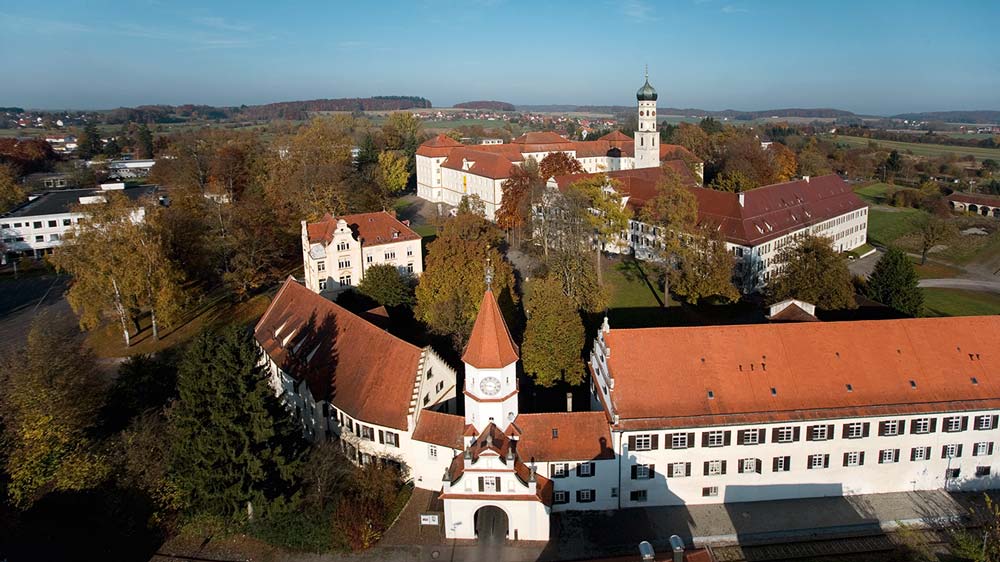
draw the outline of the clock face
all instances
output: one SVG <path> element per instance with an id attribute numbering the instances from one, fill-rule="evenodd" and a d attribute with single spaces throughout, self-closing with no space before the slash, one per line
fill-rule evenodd
<path id="1" fill-rule="evenodd" d="M 480 390 L 486 395 L 491 396 L 496 395 L 500 390 L 501 384 L 498 378 L 490 376 L 483 378 L 480 384 Z"/>

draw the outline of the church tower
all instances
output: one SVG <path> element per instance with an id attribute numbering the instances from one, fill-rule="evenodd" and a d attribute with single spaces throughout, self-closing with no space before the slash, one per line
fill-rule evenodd
<path id="1" fill-rule="evenodd" d="M 518 400 L 517 363 L 519 359 L 518 350 L 511 337 L 491 289 L 488 276 L 487 287 L 468 343 L 462 358 L 465 365 L 465 424 L 473 426 L 478 434 L 493 422 L 501 431 L 505 430 L 518 415 Z"/>
<path id="2" fill-rule="evenodd" d="M 634 134 L 635 142 L 635 155 L 634 168 L 648 168 L 660 166 L 659 152 L 660 146 L 656 123 L 656 101 L 658 96 L 656 90 L 649 84 L 647 68 L 645 84 L 637 91 L 638 109 L 638 128 Z"/>

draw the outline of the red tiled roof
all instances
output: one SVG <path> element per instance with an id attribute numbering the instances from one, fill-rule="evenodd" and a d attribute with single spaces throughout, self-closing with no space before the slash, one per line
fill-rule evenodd
<path id="1" fill-rule="evenodd" d="M 634 142 L 634 139 L 626 135 L 619 130 L 616 130 L 612 132 L 599 137 L 598 141 L 599 140 L 614 142 Z"/>
<path id="2" fill-rule="evenodd" d="M 417 155 L 435 158 L 438 157 L 446 157 L 453 148 L 465 146 L 446 135 L 440 134 L 435 137 L 426 141 L 419 146 L 416 152 Z"/>
<path id="3" fill-rule="evenodd" d="M 420 411 L 413 434 L 413 440 L 449 447 L 460 451 L 464 448 L 463 441 L 463 435 L 465 428 L 464 416 L 442 413 L 432 410 L 425 409 Z"/>
<path id="4" fill-rule="evenodd" d="M 328 213 L 319 222 L 307 224 L 307 230 L 310 243 L 320 243 L 327 244 L 331 241 L 339 219 L 345 220 L 353 232 L 355 239 L 360 241 L 364 246 L 373 246 L 410 240 L 418 240 L 422 237 L 385 210 L 380 212 L 365 213 L 335 217 Z"/>
<path id="5" fill-rule="evenodd" d="M 612 351 L 608 363 L 616 384 L 610 398 L 623 428 L 662 428 L 922 413 L 1000 407 L 1000 316 L 929 318 L 872 321 L 790 323 L 674 328 L 613 329 L 605 336 Z M 670 389 L 669 393 L 649 389 Z"/>
<path id="6" fill-rule="evenodd" d="M 507 431 L 510 435 L 518 435 L 517 450 L 520 457 L 527 460 L 542 462 L 561 460 L 593 460 L 614 458 L 608 421 L 603 411 L 575 412 L 519 414 Z"/>
<path id="7" fill-rule="evenodd" d="M 1000 207 L 1000 196 L 997 196 L 985 194 L 976 194 L 956 191 L 947 196 L 946 199 L 969 204 L 984 205 L 994 207 Z"/>
<path id="8" fill-rule="evenodd" d="M 256 326 L 255 338 L 268 356 L 285 372 L 297 381 L 305 381 L 316 400 L 331 400 L 333 405 L 356 419 L 405 431 L 407 427 L 407 416 L 420 361 L 422 350 L 400 339 L 306 288 L 290 278 L 286 281 Z"/>
<path id="9" fill-rule="evenodd" d="M 388 311 L 384 306 L 379 306 L 360 313 L 359 316 L 376 326 L 383 329 L 388 329 L 390 325 L 390 319 Z"/>
<path id="10" fill-rule="evenodd" d="M 492 291 L 486 290 L 466 348 L 462 358 L 463 362 L 480 369 L 498 369 L 517 361 L 519 357 L 517 348 L 512 339 Z"/>
<path id="11" fill-rule="evenodd" d="M 463 171 L 467 162 L 474 162 L 467 171 L 472 174 L 493 179 L 504 179 L 508 178 L 514 165 L 513 161 L 500 151 L 495 152 L 466 148 L 452 150 L 445 161 L 441 165 L 440 167 Z"/>
<path id="12" fill-rule="evenodd" d="M 635 212 L 639 211 L 645 202 L 655 197 L 657 192 L 656 187 L 661 175 L 661 168 L 655 167 L 604 172 L 608 177 L 618 182 L 618 189 L 621 194 L 628 197 L 626 204 Z M 697 186 L 701 184 L 683 161 L 673 160 L 661 164 L 670 168 L 681 176 L 682 181 L 691 186 Z M 593 175 L 588 173 L 582 173 L 555 177 L 554 179 L 559 189 L 563 190 L 573 183 Z"/>
<path id="13" fill-rule="evenodd" d="M 594 141 L 579 141 L 574 144 L 577 158 L 596 157 L 603 157 L 607 156 L 611 157 L 634 156 L 634 142 L 628 142 L 614 143 L 602 140 L 596 140 Z"/>

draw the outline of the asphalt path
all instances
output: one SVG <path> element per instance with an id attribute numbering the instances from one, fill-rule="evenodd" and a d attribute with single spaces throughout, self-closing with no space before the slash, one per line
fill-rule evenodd
<path id="1" fill-rule="evenodd" d="M 919 286 L 927 288 L 938 288 L 959 289 L 1000 293 L 1000 281 L 990 281 L 974 279 L 947 278 L 941 279 L 924 279 L 919 281 Z"/>
<path id="2" fill-rule="evenodd" d="M 68 285 L 68 278 L 64 276 L 47 275 L 15 279 L 0 280 L 0 350 L 8 350 L 24 343 L 34 318 L 48 311 L 53 321 L 76 323 L 75 317 L 64 295 Z"/>

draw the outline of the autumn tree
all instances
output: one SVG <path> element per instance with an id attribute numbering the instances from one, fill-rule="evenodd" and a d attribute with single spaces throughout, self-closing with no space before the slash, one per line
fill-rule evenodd
<path id="1" fill-rule="evenodd" d="M 725 172 L 716 176 L 712 181 L 710 187 L 717 190 L 737 193 L 749 190 L 759 186 L 757 182 L 741 171 L 737 171 Z"/>
<path id="2" fill-rule="evenodd" d="M 404 191 L 409 181 L 409 173 L 405 156 L 401 152 L 393 151 L 385 151 L 378 154 L 376 182 L 380 188 L 384 206 L 388 206 L 392 197 Z"/>
<path id="3" fill-rule="evenodd" d="M 584 169 L 578 160 L 564 152 L 552 152 L 543 158 L 539 165 L 539 175 L 543 181 L 547 181 L 553 177 L 564 175 L 583 173 Z"/>
<path id="4" fill-rule="evenodd" d="M 583 223 L 589 225 L 592 232 L 596 259 L 596 267 L 598 282 L 603 282 L 601 256 L 608 244 L 619 243 L 621 233 L 627 229 L 631 211 L 625 207 L 618 189 L 618 183 L 602 173 L 594 176 L 584 178 L 569 185 L 568 190 L 579 195 L 586 205 L 581 218 Z"/>
<path id="5" fill-rule="evenodd" d="M 934 247 L 950 240 L 957 234 L 956 229 L 953 223 L 946 219 L 934 216 L 928 216 L 918 221 L 917 225 L 920 238 L 921 254 L 921 265 L 925 264 L 929 253 Z"/>
<path id="6" fill-rule="evenodd" d="M 768 149 L 768 155 L 772 162 L 774 172 L 773 183 L 777 183 L 789 181 L 795 177 L 798 165 L 797 159 L 795 153 L 782 143 L 773 142 Z"/>
<path id="7" fill-rule="evenodd" d="M 807 236 L 795 244 L 783 248 L 777 257 L 778 271 L 771 277 L 769 290 L 771 303 L 792 298 L 811 303 L 822 309 L 829 310 L 849 309 L 856 308 L 853 285 L 845 257 L 832 249 L 830 238 Z"/>
<path id="8" fill-rule="evenodd" d="M 574 302 L 567 296 L 561 281 L 556 276 L 533 280 L 526 302 L 526 322 L 522 355 L 524 369 L 540 386 L 549 387 L 563 380 L 571 385 L 579 385 L 583 379 L 581 355 L 584 344 L 584 327 Z"/>
<path id="9" fill-rule="evenodd" d="M 572 304 L 574 309 L 590 313 L 596 313 L 604 310 L 608 307 L 610 299 L 608 287 L 600 282 L 597 277 L 597 273 L 590 265 L 584 253 L 559 251 L 552 254 L 547 261 L 548 271 L 548 277 L 559 280 L 564 293 Z"/>
<path id="10" fill-rule="evenodd" d="M 670 273 L 674 268 L 680 253 L 685 249 L 681 242 L 682 235 L 693 232 L 698 220 L 698 203 L 694 194 L 689 190 L 680 176 L 670 168 L 664 165 L 656 189 L 656 195 L 644 205 L 641 211 L 641 220 L 658 231 L 657 239 L 658 243 L 657 249 L 659 261 L 665 267 L 664 282 L 664 294 L 669 295 Z"/>
<path id="11" fill-rule="evenodd" d="M 0 163 L 0 212 L 3 212 L 26 200 L 27 196 L 24 190 L 17 181 L 13 168 L 7 164 Z"/>
<path id="12" fill-rule="evenodd" d="M 459 212 L 457 216 L 449 219 L 444 223 L 437 238 L 428 245 L 424 271 L 416 288 L 416 316 L 427 324 L 432 332 L 452 336 L 457 348 L 461 348 L 468 339 L 486 288 L 485 271 L 488 264 L 493 270 L 492 289 L 510 324 L 516 299 L 513 271 L 500 252 L 500 247 L 503 241 L 503 233 L 483 217 L 471 212 Z"/>
<path id="13" fill-rule="evenodd" d="M 497 225 L 508 233 L 509 239 L 515 239 L 517 234 L 530 222 L 532 207 L 532 202 L 544 187 L 544 183 L 540 176 L 539 167 L 532 159 L 522 165 L 512 167 L 510 175 L 502 184 L 502 190 L 501 203 L 495 215 Z"/>
<path id="14" fill-rule="evenodd" d="M 832 173 L 832 168 L 826 155 L 820 150 L 815 138 L 811 138 L 804 148 L 798 154 L 798 173 L 802 176 L 820 176 Z"/>
<path id="15" fill-rule="evenodd" d="M 678 144 L 686 148 L 703 160 L 709 160 L 712 156 L 711 152 L 712 148 L 709 134 L 703 129 L 696 125 L 682 122 L 678 126 L 673 135 L 672 140 L 674 144 Z"/>
<path id="16" fill-rule="evenodd" d="M 305 453 L 305 443 L 298 429 L 269 386 L 267 369 L 261 364 L 261 353 L 249 331 L 234 326 L 219 333 L 202 332 L 192 341 L 181 361 L 178 372 L 178 399 L 168 412 L 171 447 L 169 465 L 169 477 L 192 512 L 226 516 L 267 513 L 270 507 L 285 505 L 300 487 L 296 475 Z"/>
<path id="17" fill-rule="evenodd" d="M 4 355 L 0 363 L 0 382 L 5 390 L 0 395 L 0 419 L 6 451 L 7 492 L 15 506 L 26 507 L 49 491 L 81 490 L 95 485 L 107 475 L 105 465 L 89 433 L 98 418 L 104 386 L 96 360 L 77 332 L 46 313 L 34 319 L 25 345 Z"/>
<path id="18" fill-rule="evenodd" d="M 727 250 L 725 239 L 716 227 L 708 224 L 694 230 L 690 239 L 691 243 L 684 248 L 677 269 L 671 271 L 672 279 L 671 287 L 674 293 L 690 304 L 696 304 L 705 299 L 715 299 L 731 302 L 739 299 L 740 294 L 733 282 L 733 277 L 735 261 L 733 255 Z"/>
<path id="19" fill-rule="evenodd" d="M 871 299 L 886 305 L 912 317 L 920 316 L 923 309 L 923 294 L 919 287 L 919 278 L 911 261 L 900 249 L 890 247 L 880 258 L 869 277 L 865 286 L 865 294 Z"/>
<path id="20" fill-rule="evenodd" d="M 413 289 L 408 278 L 404 277 L 396 266 L 389 264 L 377 264 L 368 267 L 364 272 L 364 276 L 358 287 L 359 291 L 382 305 L 389 306 L 395 306 L 413 304 Z"/>

